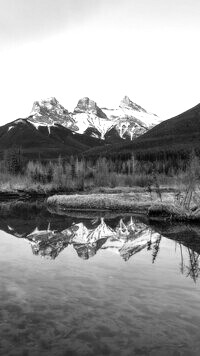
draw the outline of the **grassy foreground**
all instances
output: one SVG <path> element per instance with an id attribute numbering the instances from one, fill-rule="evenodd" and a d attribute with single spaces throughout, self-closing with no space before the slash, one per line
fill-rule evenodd
<path id="1" fill-rule="evenodd" d="M 49 207 L 59 210 L 106 210 L 140 212 L 147 213 L 149 208 L 152 206 L 152 198 L 155 203 L 159 204 L 159 199 L 155 193 L 153 198 L 143 188 L 139 191 L 135 191 L 133 190 L 126 193 L 98 193 L 78 195 L 56 195 L 52 196 L 47 199 L 47 203 Z M 168 204 L 173 201 L 173 193 L 166 192 L 163 193 L 163 197 Z"/>
<path id="2" fill-rule="evenodd" d="M 200 221 L 200 193 L 195 190 L 194 186 L 190 186 L 186 191 L 181 194 L 174 190 L 156 190 L 149 192 L 144 188 L 128 190 L 123 190 L 119 192 L 113 188 L 113 194 L 110 190 L 106 193 L 98 193 L 77 195 L 56 195 L 52 196 L 47 199 L 47 204 L 50 209 L 59 212 L 78 210 L 99 210 L 122 211 L 137 213 L 142 213 L 148 216 L 150 220 L 171 220 L 188 221 L 192 220 L 196 221 Z"/>

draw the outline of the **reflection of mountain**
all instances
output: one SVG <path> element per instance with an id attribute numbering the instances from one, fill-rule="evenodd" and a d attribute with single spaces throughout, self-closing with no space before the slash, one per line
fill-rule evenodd
<path id="1" fill-rule="evenodd" d="M 133 255 L 139 252 L 145 248 L 147 248 L 150 250 L 159 238 L 159 234 L 152 232 L 150 228 L 146 225 L 142 223 L 132 221 L 134 220 L 131 218 L 126 225 L 121 218 L 119 224 L 116 229 L 115 232 L 111 238 L 107 240 L 102 248 L 104 249 L 108 249 L 115 252 L 119 253 L 122 258 L 126 261 Z"/>
<path id="2" fill-rule="evenodd" d="M 54 259 L 58 256 L 60 252 L 70 244 L 74 247 L 79 257 L 87 259 L 95 255 L 98 250 L 110 250 L 117 253 L 126 261 L 133 255 L 145 248 L 151 249 L 159 239 L 159 233 L 153 233 L 149 227 L 143 223 L 133 219 L 132 217 L 128 217 L 123 219 L 105 222 L 104 218 L 99 218 L 91 220 L 72 222 L 72 218 L 67 224 L 67 227 L 63 229 L 64 225 L 57 225 L 57 229 L 50 228 L 50 224 L 44 229 L 40 229 L 36 228 L 31 232 L 26 231 L 25 233 L 19 232 L 11 224 L 7 225 L 7 232 L 19 238 L 24 238 L 30 242 L 34 254 Z"/>
<path id="3" fill-rule="evenodd" d="M 54 231 L 42 231 L 36 230 L 31 234 L 26 237 L 31 241 L 32 250 L 35 255 L 39 255 L 45 257 L 49 257 L 53 259 L 55 259 L 63 249 L 67 247 L 69 242 L 68 236 L 61 233 L 63 232 L 54 233 Z"/>
<path id="4" fill-rule="evenodd" d="M 95 255 L 98 251 L 107 251 L 117 253 L 126 261 L 132 256 L 145 249 L 152 255 L 152 262 L 155 262 L 160 247 L 161 235 L 176 242 L 176 248 L 180 248 L 180 271 L 187 276 L 190 276 L 195 282 L 198 277 L 200 270 L 199 264 L 200 246 L 200 226 L 196 225 L 175 224 L 171 225 L 155 224 L 149 226 L 147 221 L 142 218 L 131 217 L 127 215 L 122 218 L 109 215 L 106 218 L 84 215 L 84 218 L 80 216 L 62 216 L 49 214 L 46 210 L 42 210 L 39 204 L 34 215 L 35 206 L 31 206 L 31 209 L 23 221 L 19 212 L 19 206 L 17 206 L 17 216 L 10 211 L 10 215 L 5 214 L 1 217 L 0 224 L 0 229 L 18 238 L 23 238 L 30 243 L 33 253 L 47 258 L 54 259 L 69 245 L 73 246 L 78 256 L 83 259 L 88 259 Z M 182 253 L 182 246 L 186 247 L 187 257 Z"/>
<path id="5" fill-rule="evenodd" d="M 102 217 L 100 224 L 96 226 L 98 227 L 92 229 L 88 229 L 83 223 L 76 224 L 71 228 L 72 232 L 71 239 L 73 246 L 77 252 L 78 256 L 84 259 L 87 259 L 95 255 L 96 253 L 102 246 L 109 237 L 113 235 L 114 231 L 106 225 Z"/>

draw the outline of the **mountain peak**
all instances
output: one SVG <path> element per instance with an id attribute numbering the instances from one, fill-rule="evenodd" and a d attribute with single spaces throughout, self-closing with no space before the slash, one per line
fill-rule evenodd
<path id="1" fill-rule="evenodd" d="M 50 104 L 54 105 L 58 104 L 58 100 L 54 97 L 48 97 L 50 98 L 45 98 L 47 99 L 40 101 L 44 103 L 46 102 L 47 103 L 52 103 Z"/>
<path id="2" fill-rule="evenodd" d="M 28 118 L 29 121 L 37 126 L 51 126 L 57 124 L 63 125 L 64 127 L 72 129 L 77 130 L 77 127 L 75 127 L 74 121 L 67 109 L 64 108 L 58 101 L 55 97 L 51 97 L 44 100 L 36 101 L 33 104 L 32 110 L 29 117 Z"/>
<path id="3" fill-rule="evenodd" d="M 120 103 L 120 106 L 124 106 L 123 105 L 127 106 L 131 106 L 132 103 L 133 105 L 133 103 L 128 96 L 124 96 Z"/>
<path id="4" fill-rule="evenodd" d="M 87 97 L 83 97 L 85 98 L 80 99 L 77 104 L 76 109 L 75 107 L 74 112 L 75 114 L 82 113 L 86 113 L 88 112 L 93 114 L 101 118 L 107 118 L 104 112 L 98 107 L 96 102 L 92 100 Z"/>
<path id="5" fill-rule="evenodd" d="M 96 102 L 87 97 L 83 97 L 85 98 L 81 98 L 78 102 L 76 108 L 75 107 L 74 112 L 79 112 L 77 113 L 88 111 L 92 111 L 96 109 L 97 107 L 97 106 Z"/>
<path id="6" fill-rule="evenodd" d="M 30 115 L 34 115 L 35 113 L 39 113 L 41 111 L 45 110 L 49 110 L 53 109 L 57 106 L 61 106 L 60 105 L 58 101 L 55 97 L 51 97 L 44 100 L 36 101 L 33 104 L 32 110 Z"/>
<path id="7" fill-rule="evenodd" d="M 130 108 L 140 112 L 144 112 L 146 113 L 147 111 L 139 105 L 133 102 L 128 96 L 123 96 L 125 97 L 121 100 L 120 105 L 121 108 Z"/>
<path id="8" fill-rule="evenodd" d="M 97 138 L 105 139 L 110 142 L 112 140 L 117 142 L 122 139 L 127 139 L 132 140 L 147 131 L 149 127 L 156 124 L 158 120 L 154 115 L 146 112 L 143 108 L 131 101 L 131 100 L 128 96 L 124 96 L 118 108 L 114 109 L 103 109 L 98 106 L 96 102 L 88 97 L 84 97 L 79 100 L 73 112 L 68 112 L 58 101 L 55 97 L 50 97 L 43 100 L 35 101 L 30 114 L 27 118 L 30 123 L 34 125 L 37 129 L 41 126 L 46 126 L 49 132 L 51 131 L 50 127 L 60 125 L 80 134 L 85 133 L 89 136 Z"/>

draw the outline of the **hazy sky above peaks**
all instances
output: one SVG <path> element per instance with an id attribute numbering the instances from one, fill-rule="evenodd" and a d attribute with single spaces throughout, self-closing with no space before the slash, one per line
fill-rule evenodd
<path id="1" fill-rule="evenodd" d="M 200 36 L 200 0 L 0 0 L 0 86 L 1 108 L 0 124 L 22 117 L 27 116 L 30 112 L 34 101 L 54 96 L 69 110 L 73 110 L 80 98 L 86 96 L 96 101 L 99 106 L 116 107 L 124 95 L 128 95 L 133 101 L 164 118 L 169 118 L 186 110 L 200 102 L 200 92 L 199 88 L 200 76 L 199 64 L 200 60 L 199 40 Z"/>

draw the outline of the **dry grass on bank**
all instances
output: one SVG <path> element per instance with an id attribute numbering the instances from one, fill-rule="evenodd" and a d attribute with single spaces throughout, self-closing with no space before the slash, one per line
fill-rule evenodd
<path id="1" fill-rule="evenodd" d="M 123 211 L 142 212 L 147 213 L 148 209 L 152 204 L 152 198 L 148 192 L 143 189 L 143 190 L 139 192 L 119 193 L 111 194 L 113 193 L 107 194 L 103 193 L 99 194 L 67 195 L 56 195 L 52 196 L 47 199 L 47 203 L 49 207 L 53 207 L 59 210 L 97 210 L 114 210 Z M 163 195 L 164 201 L 168 204 L 173 201 L 173 193 L 164 193 Z M 155 193 L 153 198 L 155 203 L 159 204 L 159 199 L 156 193 Z"/>
<path id="2" fill-rule="evenodd" d="M 144 176 L 142 177 L 136 173 L 132 175 L 112 173 L 111 178 L 109 174 L 104 182 L 100 180 L 97 184 L 93 178 L 89 177 L 90 178 L 79 176 L 73 177 L 68 173 L 58 173 L 49 181 L 46 179 L 36 179 L 28 173 L 14 175 L 10 173 L 0 171 L 0 192 L 14 192 L 18 191 L 42 193 L 49 193 L 58 191 L 68 192 L 87 191 L 95 193 L 105 193 L 129 192 L 133 190 L 136 191 L 141 191 L 151 185 L 153 191 L 155 184 L 151 176 Z M 167 189 L 182 190 L 182 191 L 186 188 L 188 179 L 186 175 L 179 177 L 165 177 L 162 175 L 157 175 L 157 183 L 161 190 Z M 113 175 L 115 174 L 115 184 L 113 184 Z"/>
<path id="3" fill-rule="evenodd" d="M 80 210 L 117 210 L 124 211 L 122 210 L 131 211 L 135 209 L 138 209 L 138 202 L 141 206 L 142 202 L 139 203 L 133 194 L 131 199 L 128 199 L 121 194 L 90 194 L 88 195 L 75 195 L 71 196 L 61 195 L 62 196 L 56 195 L 48 198 L 47 201 L 48 206 L 55 207 L 59 209 Z"/>

